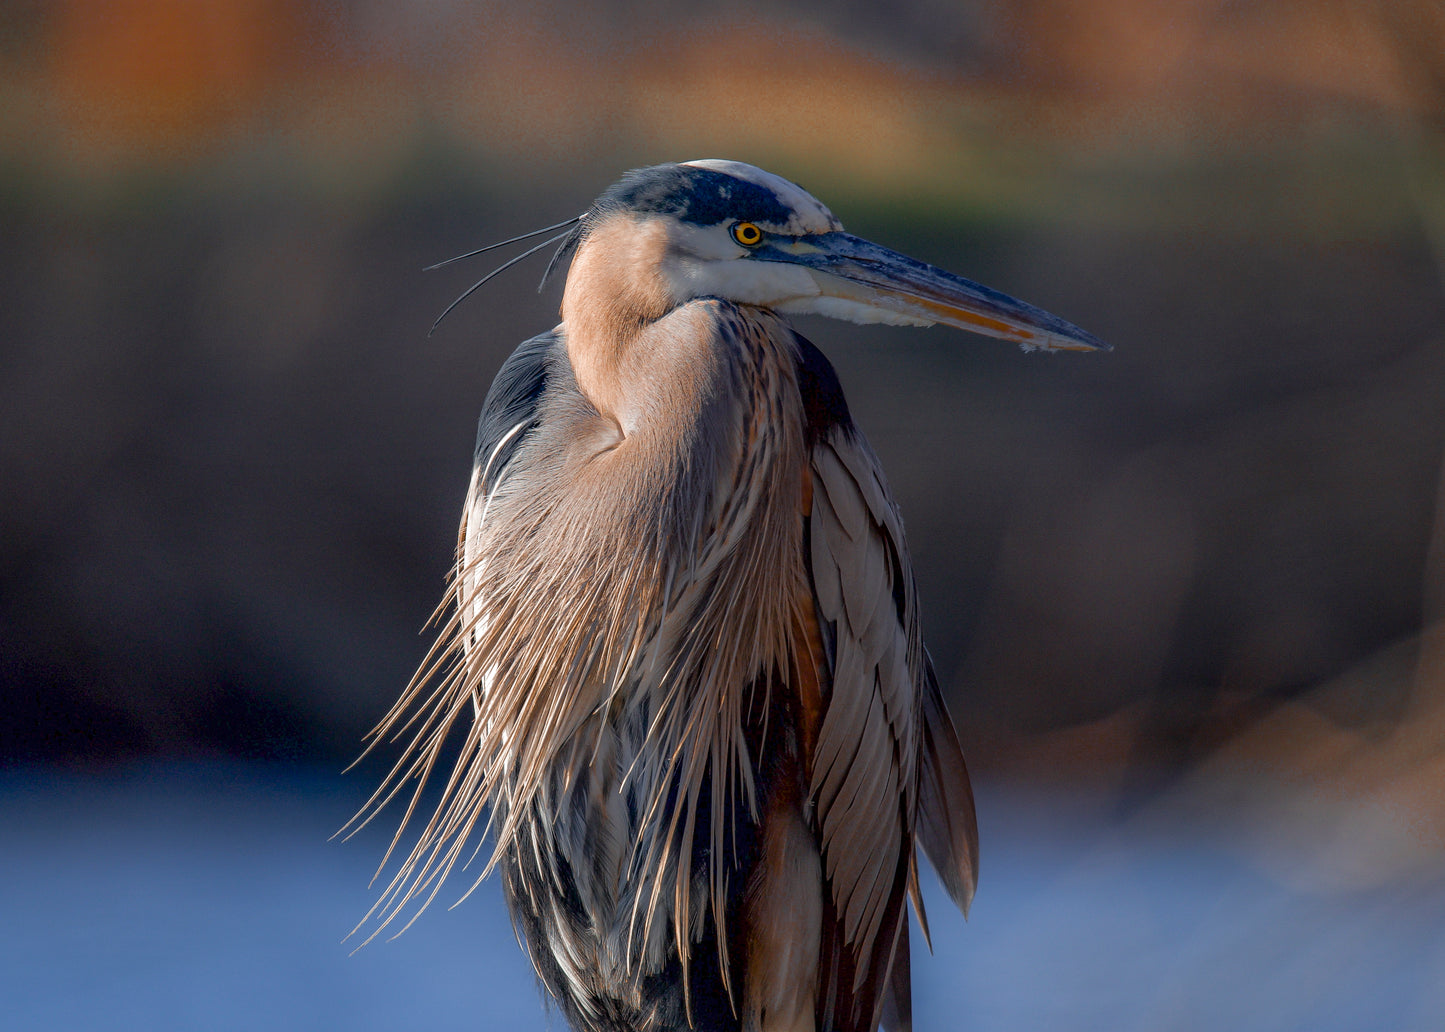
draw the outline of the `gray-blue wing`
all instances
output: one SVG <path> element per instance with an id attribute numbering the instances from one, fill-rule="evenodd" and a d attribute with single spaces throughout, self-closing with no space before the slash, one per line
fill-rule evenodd
<path id="1" fill-rule="evenodd" d="M 553 330 L 525 341 L 504 361 L 489 390 L 479 419 L 473 470 L 459 530 L 458 559 L 454 589 L 464 648 L 470 648 L 481 630 L 482 612 L 478 589 L 480 571 L 476 564 L 476 547 L 490 498 L 504 478 L 519 445 L 536 424 L 542 399 L 554 377 L 569 375 L 565 347 L 560 331 Z"/>
<path id="2" fill-rule="evenodd" d="M 539 402 L 558 363 L 567 361 L 560 333 L 553 330 L 530 339 L 519 345 L 503 364 L 489 389 L 479 420 L 474 457 L 479 471 L 487 474 L 482 488 L 489 491 L 514 453 L 518 443 L 534 422 Z"/>
<path id="3" fill-rule="evenodd" d="M 819 627 L 831 675 L 814 754 L 812 789 L 835 919 L 832 949 L 844 955 L 821 980 L 824 1016 L 835 1028 L 873 1028 L 881 1014 L 891 1032 L 909 1028 L 907 932 L 902 900 L 908 891 L 924 917 L 917 891 L 913 847 L 916 836 L 955 902 L 966 911 L 976 882 L 977 832 L 971 789 L 959 743 L 921 639 L 916 592 L 899 512 L 890 495 L 877 458 L 848 417 L 834 374 L 820 353 L 806 345 L 800 356 L 800 378 L 810 419 L 812 495 L 807 540 Z"/>

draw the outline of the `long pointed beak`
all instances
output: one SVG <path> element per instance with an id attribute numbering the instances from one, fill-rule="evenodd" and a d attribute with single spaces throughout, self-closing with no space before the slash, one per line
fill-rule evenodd
<path id="1" fill-rule="evenodd" d="M 807 311 L 863 322 L 886 322 L 920 325 L 943 324 L 1015 342 L 1026 350 L 1110 350 L 1110 346 L 1065 320 L 1025 302 L 850 234 L 835 231 L 769 244 L 752 253 L 756 260 L 802 265 L 811 271 L 820 295 L 779 306 L 785 310 Z"/>

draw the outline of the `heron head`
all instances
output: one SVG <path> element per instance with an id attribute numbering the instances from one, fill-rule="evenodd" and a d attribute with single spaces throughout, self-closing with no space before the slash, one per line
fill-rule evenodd
<path id="1" fill-rule="evenodd" d="M 794 183 L 743 162 L 709 159 L 634 170 L 600 196 L 582 220 L 575 276 L 599 264 L 586 259 L 600 256 L 607 265 L 647 279 L 647 290 L 667 309 L 699 297 L 715 297 L 789 313 L 811 313 L 858 322 L 925 326 L 940 323 L 1015 342 L 1028 350 L 1097 350 L 1108 346 L 1064 320 L 1017 299 L 847 233 L 826 206 Z"/>

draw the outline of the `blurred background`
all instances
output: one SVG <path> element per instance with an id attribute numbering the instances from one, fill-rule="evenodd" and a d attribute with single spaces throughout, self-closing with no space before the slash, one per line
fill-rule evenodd
<path id="1" fill-rule="evenodd" d="M 920 1029 L 1438 1029 L 1445 1026 L 1445 15 L 1437 0 L 996 0 L 506 3 L 483 0 L 2 0 L 0 7 L 0 877 L 0 1028 L 552 1028 L 492 887 L 350 957 L 385 831 L 327 844 L 376 781 L 378 764 L 340 775 L 420 659 L 451 555 L 481 398 L 509 349 L 555 321 L 559 287 L 534 292 L 540 260 L 487 285 L 427 338 L 433 319 L 489 265 L 420 272 L 434 261 L 574 215 L 626 168 L 703 156 L 744 159 L 803 183 L 855 232 L 1052 309 L 1116 345 L 1112 354 L 1040 356 L 959 334 L 805 320 L 800 328 L 830 355 L 906 515 L 929 643 L 978 783 L 984 873 L 969 924 L 934 906 L 935 956 L 915 959 Z"/>

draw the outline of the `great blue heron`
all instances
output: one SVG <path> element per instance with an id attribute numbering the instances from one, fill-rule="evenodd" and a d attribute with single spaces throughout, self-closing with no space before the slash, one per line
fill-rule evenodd
<path id="1" fill-rule="evenodd" d="M 577 1030 L 872 1030 L 910 1027 L 908 896 L 927 935 L 914 848 L 921 845 L 954 901 L 966 911 L 976 885 L 977 835 L 969 775 L 919 631 L 917 597 L 901 520 L 875 455 L 851 419 L 833 367 L 781 314 L 810 312 L 861 322 L 954 326 L 1036 348 L 1096 350 L 1098 339 L 1030 305 L 845 233 L 833 213 L 795 184 L 745 163 L 705 160 L 633 170 L 561 229 L 558 257 L 572 255 L 557 328 L 523 343 L 502 366 L 485 401 L 443 630 L 430 658 L 373 735 L 404 738 L 406 751 L 363 815 L 372 813 L 414 781 L 403 830 L 454 729 L 466 730 L 435 810 L 373 911 L 384 927 L 413 900 L 430 901 L 451 869 L 475 855 L 488 828 L 495 840 L 481 876 L 500 866 L 507 900 L 541 980 Z"/>

